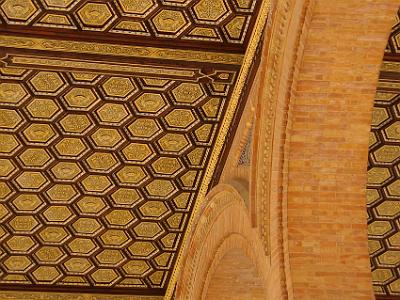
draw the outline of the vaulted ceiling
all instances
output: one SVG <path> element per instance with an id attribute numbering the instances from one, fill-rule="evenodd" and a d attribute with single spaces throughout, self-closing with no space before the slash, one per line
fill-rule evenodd
<path id="1" fill-rule="evenodd" d="M 41 291 L 40 299 L 52 299 L 58 293 L 57 299 L 73 299 L 80 295 L 74 292 L 93 294 L 118 294 L 115 299 L 133 299 L 123 295 L 140 295 L 144 299 L 158 298 L 173 289 L 173 275 L 177 267 L 180 247 L 194 208 L 218 177 L 235 127 L 242 106 L 257 63 L 255 56 L 267 13 L 268 1 L 246 0 L 0 0 L 0 290 L 11 297 Z"/>
<path id="2" fill-rule="evenodd" d="M 400 181 L 400 60 L 400 12 L 399 10 L 386 50 L 381 70 L 372 119 L 372 127 L 370 141 L 367 194 L 369 245 L 374 288 L 378 299 L 400 299 Z"/>

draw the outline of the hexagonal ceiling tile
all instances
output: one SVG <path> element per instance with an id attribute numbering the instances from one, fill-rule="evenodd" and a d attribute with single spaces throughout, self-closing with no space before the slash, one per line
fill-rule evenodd
<path id="1" fill-rule="evenodd" d="M 102 27 L 113 18 L 113 13 L 111 7 L 106 3 L 88 2 L 80 8 L 77 12 L 79 18 L 85 26 L 92 27 Z"/>
<path id="2" fill-rule="evenodd" d="M 11 20 L 20 21 L 27 21 L 32 17 L 33 17 L 38 10 L 36 6 L 32 1 L 28 0 L 5 0 L 0 6 L 6 17 Z"/>
<path id="3" fill-rule="evenodd" d="M 188 21 L 186 17 L 182 11 L 165 9 L 157 13 L 152 19 L 152 21 L 157 31 L 161 34 L 170 34 L 177 35 L 181 31 L 187 26 L 189 25 Z"/>

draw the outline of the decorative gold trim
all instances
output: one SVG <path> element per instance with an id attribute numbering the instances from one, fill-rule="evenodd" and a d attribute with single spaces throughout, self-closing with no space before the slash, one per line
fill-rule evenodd
<path id="1" fill-rule="evenodd" d="M 171 76 L 180 77 L 184 78 L 186 80 L 191 79 L 196 80 L 196 69 L 159 67 L 155 66 L 140 64 L 128 64 L 112 62 L 103 62 L 105 63 L 76 59 L 70 59 L 62 58 L 62 59 L 46 57 L 27 56 L 21 55 L 9 55 L 5 59 L 7 66 L 14 67 L 26 67 L 34 69 L 40 68 L 39 69 L 51 67 L 67 69 L 79 70 L 83 72 L 93 72 L 121 74 L 121 72 L 138 75 L 138 73 L 142 74 L 152 75 L 158 75 L 165 78 L 171 79 Z M 12 63 L 7 63 L 8 60 Z"/>
<path id="2" fill-rule="evenodd" d="M 384 61 L 381 68 L 381 71 L 392 72 L 399 72 L 400 74 L 400 62 L 392 62 Z"/>
<path id="3" fill-rule="evenodd" d="M 49 293 L 47 292 L 42 292 L 6 291 L 1 291 L 1 300 L 107 300 L 111 299 L 116 300 L 161 300 L 165 298 L 162 296 L 155 296 L 133 295 L 97 294 L 72 293 L 54 292 Z"/>
<path id="4" fill-rule="evenodd" d="M 243 54 L 222 53 L 190 50 L 184 50 L 150 47 L 125 45 L 94 43 L 90 42 L 58 40 L 4 35 L 0 35 L 0 47 L 36 50 L 41 50 L 61 52 L 81 53 L 105 55 L 110 56 L 121 56 L 141 58 L 163 59 L 200 62 L 214 63 L 236 65 L 241 65 L 243 60 Z"/>
<path id="5" fill-rule="evenodd" d="M 270 0 L 265 0 L 262 5 L 252 36 L 247 49 L 239 75 L 238 80 L 235 86 L 224 118 L 213 150 L 201 185 L 199 191 L 184 237 L 183 242 L 183 247 L 187 246 L 189 234 L 192 228 L 194 220 L 198 211 L 205 199 L 211 179 L 212 179 L 229 129 L 233 119 L 240 97 L 245 85 L 247 77 L 259 43 L 261 39 L 264 27 L 266 23 L 271 4 Z M 174 270 L 172 272 L 171 278 L 166 291 L 165 300 L 171 300 L 180 271 L 182 268 L 182 254 L 184 249 L 182 247 L 178 254 Z"/>

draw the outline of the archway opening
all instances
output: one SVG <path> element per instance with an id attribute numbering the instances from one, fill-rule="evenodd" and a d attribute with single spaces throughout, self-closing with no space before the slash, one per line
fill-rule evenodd
<path id="1" fill-rule="evenodd" d="M 249 257 L 245 255 L 241 249 L 232 249 L 222 258 L 211 277 L 210 283 L 203 299 L 212 300 L 233 300 L 252 299 L 256 300 L 261 299 L 266 299 L 266 293 L 265 284 L 259 275 L 254 265 Z"/>

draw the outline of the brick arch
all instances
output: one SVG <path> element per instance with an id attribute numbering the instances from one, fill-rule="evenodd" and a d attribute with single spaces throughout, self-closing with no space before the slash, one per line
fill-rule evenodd
<path id="1" fill-rule="evenodd" d="M 221 266 L 221 263 L 232 262 L 232 257 L 236 256 L 244 264 L 239 264 L 251 273 L 230 273 L 238 280 L 235 284 L 241 284 L 249 290 L 256 288 L 258 292 L 266 290 L 267 277 L 269 269 L 264 255 L 261 241 L 251 226 L 249 217 L 240 194 L 232 186 L 225 184 L 220 184 L 211 191 L 205 200 L 206 205 L 202 208 L 190 234 L 189 241 L 185 250 L 183 264 L 177 284 L 175 299 L 215 299 L 219 292 L 223 293 L 234 283 L 227 278 L 226 282 L 218 281 L 226 286 L 212 285 L 216 278 L 220 278 L 222 274 L 228 274 L 230 265 Z M 243 288 L 236 291 L 243 293 Z M 210 287 L 211 296 L 207 293 Z M 249 274 L 252 276 L 249 281 Z M 249 285 L 251 281 L 254 285 Z"/>
<path id="2" fill-rule="evenodd" d="M 256 198 L 259 223 L 258 228 L 250 230 L 246 236 L 259 240 L 261 235 L 262 251 L 257 246 L 261 259 L 254 262 L 265 270 L 267 291 L 269 299 L 373 299 L 367 240 L 365 195 L 368 142 L 372 106 L 381 62 L 393 18 L 398 8 L 398 0 L 367 1 L 351 0 L 286 0 L 274 2 L 273 19 L 268 29 L 257 88 L 249 95 L 259 97 L 257 125 L 253 153 L 257 157 L 252 171 L 256 176 Z M 205 292 L 206 281 L 217 247 L 208 250 L 208 255 L 193 246 L 193 241 L 204 236 L 195 229 L 191 234 L 188 250 L 183 254 L 186 258 L 177 289 L 177 299 L 199 299 Z M 218 205 L 227 223 L 235 221 L 235 226 L 247 228 L 246 221 L 240 225 L 244 219 L 236 218 L 236 214 L 245 214 L 243 205 L 234 211 Z M 222 240 L 218 234 L 209 232 L 207 239 L 214 242 Z M 199 214 L 206 222 L 212 205 Z"/>
<path id="3" fill-rule="evenodd" d="M 367 240 L 365 195 L 368 140 L 372 106 L 381 62 L 391 25 L 398 7 L 398 1 L 388 0 L 378 2 L 343 0 L 336 1 L 320 0 L 304 1 L 284 1 L 280 15 L 278 2 L 274 21 L 281 25 L 272 36 L 262 65 L 269 73 L 260 92 L 259 121 L 260 138 L 257 146 L 257 178 L 260 183 L 257 196 L 264 216 L 263 238 L 271 254 L 271 270 L 277 270 L 282 280 L 281 294 L 273 299 L 373 299 Z"/>

